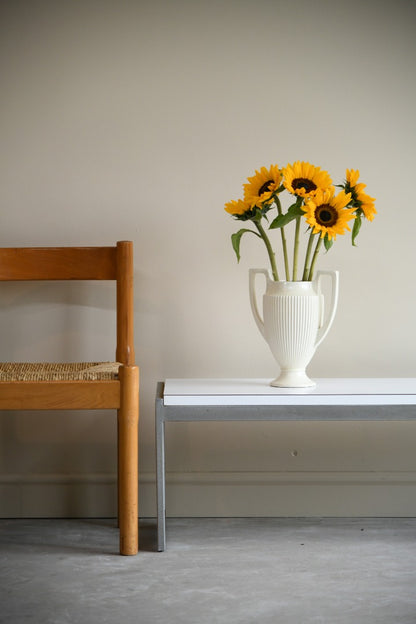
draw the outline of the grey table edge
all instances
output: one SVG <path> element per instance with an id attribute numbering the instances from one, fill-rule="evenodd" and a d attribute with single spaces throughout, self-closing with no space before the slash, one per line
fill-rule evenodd
<path id="1" fill-rule="evenodd" d="M 411 404 L 385 405 L 359 405 L 361 413 L 357 413 L 357 405 L 204 405 L 164 405 L 164 382 L 159 381 L 157 385 L 155 405 L 156 474 L 157 508 L 157 550 L 161 552 L 166 550 L 166 478 L 165 455 L 165 422 L 242 421 L 389 421 L 407 421 L 416 419 L 415 406 Z"/>

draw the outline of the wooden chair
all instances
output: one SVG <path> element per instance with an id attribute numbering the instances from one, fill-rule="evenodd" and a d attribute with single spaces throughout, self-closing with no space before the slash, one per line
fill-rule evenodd
<path id="1" fill-rule="evenodd" d="M 116 280 L 117 343 L 116 350 L 116 362 L 110 363 L 89 362 L 85 363 L 54 364 L 10 363 L 0 364 L 0 410 L 51 410 L 116 409 L 118 418 L 118 513 L 120 537 L 120 553 L 124 555 L 135 555 L 138 549 L 138 399 L 139 381 L 138 368 L 135 364 L 133 337 L 133 246 L 131 241 L 122 241 L 111 247 L 4 248 L 0 248 L 0 281 L 29 280 Z"/>

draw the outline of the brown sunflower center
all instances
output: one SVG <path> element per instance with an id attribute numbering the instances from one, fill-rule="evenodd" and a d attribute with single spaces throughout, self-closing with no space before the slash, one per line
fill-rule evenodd
<path id="1" fill-rule="evenodd" d="M 259 196 L 266 192 L 270 191 L 272 189 L 268 188 L 274 183 L 274 180 L 271 179 L 271 180 L 266 181 L 260 188 L 258 192 L 258 194 Z"/>
<path id="2" fill-rule="evenodd" d="M 336 209 L 332 206 L 328 204 L 322 204 L 316 208 L 315 213 L 315 217 L 316 221 L 319 225 L 327 227 L 331 227 L 337 223 L 338 217 L 338 213 Z"/>
<path id="3" fill-rule="evenodd" d="M 317 189 L 317 187 L 313 181 L 309 179 L 305 178 L 295 178 L 292 182 L 292 187 L 294 191 L 304 188 L 306 193 L 308 193 Z"/>

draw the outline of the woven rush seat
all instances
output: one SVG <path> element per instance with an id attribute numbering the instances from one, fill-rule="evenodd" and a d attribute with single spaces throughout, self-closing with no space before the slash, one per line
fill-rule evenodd
<path id="1" fill-rule="evenodd" d="M 118 371 L 120 364 L 117 362 L 93 362 L 71 363 L 0 363 L 0 381 L 92 381 L 100 381 L 118 379 Z"/>

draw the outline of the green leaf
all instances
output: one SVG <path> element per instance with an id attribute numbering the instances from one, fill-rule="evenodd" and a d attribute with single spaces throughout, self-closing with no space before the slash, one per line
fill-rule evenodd
<path id="1" fill-rule="evenodd" d="M 295 217 L 293 217 L 287 213 L 286 214 L 278 215 L 272 222 L 269 227 L 269 229 L 275 229 L 280 228 L 285 226 L 292 221 Z"/>
<path id="2" fill-rule="evenodd" d="M 334 242 L 333 238 L 329 239 L 328 234 L 326 234 L 324 238 L 324 246 L 327 252 L 330 250 Z"/>
<path id="3" fill-rule="evenodd" d="M 362 222 L 361 214 L 357 214 L 356 218 L 355 218 L 353 227 L 352 232 L 352 245 L 356 247 L 355 241 L 361 228 Z"/>
<path id="4" fill-rule="evenodd" d="M 304 215 L 305 213 L 300 206 L 298 201 L 289 207 L 287 213 L 280 215 L 275 218 L 271 224 L 269 229 L 274 229 L 283 227 L 298 217 Z"/>
<path id="5" fill-rule="evenodd" d="M 251 233 L 259 237 L 260 237 L 258 233 L 250 229 L 246 229 L 244 228 L 231 235 L 232 246 L 236 254 L 238 262 L 240 261 L 240 245 L 241 239 L 244 233 Z"/>

